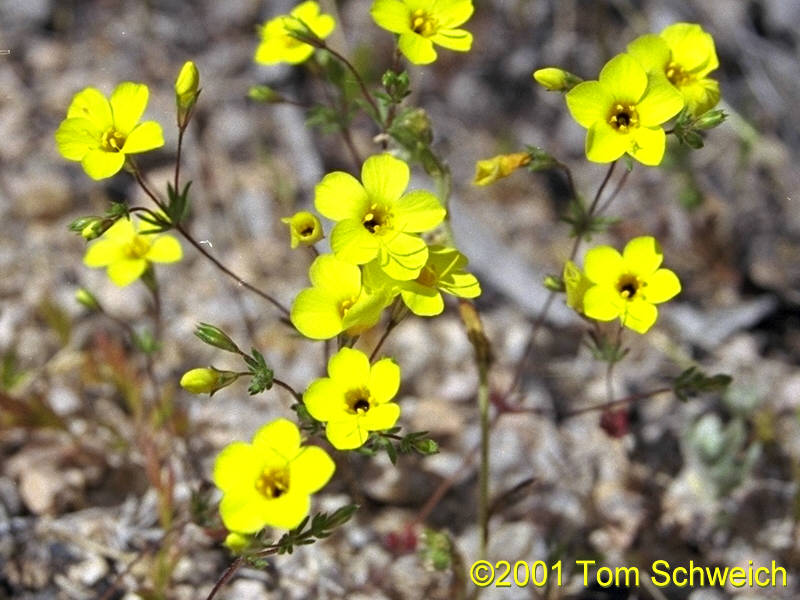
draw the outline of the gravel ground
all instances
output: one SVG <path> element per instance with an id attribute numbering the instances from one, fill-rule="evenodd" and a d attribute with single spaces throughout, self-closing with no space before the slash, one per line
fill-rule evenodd
<path id="1" fill-rule="evenodd" d="M 531 144 L 545 147 L 571 166 L 580 189 L 593 191 L 605 170 L 583 159 L 583 131 L 569 118 L 560 96 L 537 89 L 530 74 L 540 66 L 558 65 L 589 78 L 631 38 L 679 20 L 698 21 L 716 37 L 726 124 L 708 134 L 704 150 L 688 154 L 676 148 L 659 169 L 635 168 L 610 212 L 622 220 L 592 242 L 620 245 L 635 235 L 656 234 L 685 288 L 648 335 L 630 339 L 630 354 L 614 373 L 617 397 L 649 391 L 691 365 L 735 376 L 729 391 L 682 402 L 668 393 L 632 406 L 623 436 L 609 436 L 596 411 L 569 418 L 567 412 L 605 400 L 605 370 L 585 348 L 583 323 L 557 300 L 524 377 L 522 406 L 535 410 L 501 415 L 491 437 L 491 490 L 501 501 L 491 521 L 490 560 L 597 560 L 599 565 L 649 567 L 654 560 L 719 566 L 782 565 L 790 575 L 787 588 L 587 588 L 573 569 L 547 598 L 795 598 L 800 592 L 798 487 L 800 458 L 800 232 L 797 101 L 800 97 L 799 4 L 790 0 L 655 1 L 483 0 L 469 25 L 476 42 L 470 54 L 443 53 L 434 67 L 411 69 L 414 102 L 427 109 L 434 125 L 436 148 L 450 163 L 454 178 L 453 219 L 456 237 L 485 288 L 478 302 L 496 356 L 491 387 L 505 389 L 545 295 L 538 282 L 568 257 L 571 241 L 558 219 L 565 208 L 565 185 L 558 175 L 518 173 L 488 189 L 470 186 L 476 160 Z M 321 98 L 321 89 L 303 69 L 254 65 L 255 25 L 292 4 L 260 0 L 123 2 L 108 0 L 3 0 L 0 9 L 0 82 L 0 352 L 4 356 L 0 417 L 0 598 L 204 598 L 230 561 L 217 529 L 185 522 L 192 493 L 206 488 L 214 455 L 229 441 L 248 438 L 264 421 L 289 414 L 290 396 L 279 390 L 251 398 L 239 383 L 211 398 L 191 397 L 176 386 L 181 373 L 196 365 L 237 366 L 193 338 L 195 322 L 211 322 L 262 350 L 279 377 L 301 388 L 320 371 L 322 351 L 294 336 L 268 304 L 235 285 L 185 244 L 186 260 L 163 269 L 164 344 L 154 368 L 172 408 L 169 427 L 143 445 L 129 403 L 143 384 L 134 372 L 142 366 L 119 324 L 79 307 L 72 297 L 80 285 L 94 291 L 110 315 L 137 325 L 148 323 L 148 297 L 143 285 L 120 289 L 81 264 L 85 243 L 65 228 L 77 216 L 102 212 L 110 199 L 146 202 L 126 173 L 98 183 L 58 156 L 52 137 L 74 93 L 90 84 L 108 93 L 121 80 L 143 81 L 151 87 L 148 115 L 164 124 L 166 146 L 141 161 L 158 189 L 171 177 L 176 142 L 172 83 L 184 59 L 198 63 L 204 91 L 187 139 L 183 173 L 194 182 L 191 229 L 217 258 L 288 305 L 306 281 L 307 255 L 289 250 L 281 217 L 312 204 L 313 187 L 327 171 L 353 168 L 338 137 L 305 127 L 300 107 L 259 105 L 245 98 L 251 84 L 267 84 L 303 101 Z M 240 571 L 219 598 L 453 598 L 475 589 L 456 571 L 437 572 L 414 548 L 423 546 L 415 517 L 442 481 L 453 476 L 453 485 L 424 524 L 448 531 L 465 566 L 478 559 L 477 471 L 460 465 L 479 440 L 472 350 L 453 305 L 440 318 L 404 321 L 384 347 L 403 366 L 402 423 L 410 430 L 429 429 L 442 453 L 422 460 L 406 456 L 397 463 L 349 455 L 338 462 L 340 475 L 316 500 L 325 511 L 356 500 L 362 507 L 354 520 L 328 540 Z M 337 1 L 340 28 L 331 41 L 374 79 L 391 61 L 391 39 L 371 23 L 368 0 Z M 170 456 L 179 526 L 164 538 L 148 452 Z M 369 121 L 356 119 L 352 133 L 362 155 L 377 151 Z M 542 598 L 534 588 L 485 588 L 484 598 Z M 153 591 L 160 560 L 175 562 L 165 596 Z M 419 171 L 414 186 L 431 185 Z M 529 480 L 518 494 L 502 494 Z M 362 341 L 371 349 L 377 334 Z"/>

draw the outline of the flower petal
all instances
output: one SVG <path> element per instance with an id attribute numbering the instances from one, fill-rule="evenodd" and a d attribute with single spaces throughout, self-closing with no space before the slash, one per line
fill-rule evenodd
<path id="1" fill-rule="evenodd" d="M 654 128 L 638 127 L 633 132 L 633 144 L 628 150 L 629 154 L 642 163 L 649 166 L 655 166 L 661 163 L 665 152 L 666 144 L 666 135 L 662 127 Z"/>
<path id="2" fill-rule="evenodd" d="M 446 214 L 446 210 L 435 195 L 425 190 L 415 190 L 404 195 L 394 206 L 392 227 L 396 230 L 411 233 L 424 232 L 432 229 L 442 222 Z"/>
<path id="3" fill-rule="evenodd" d="M 406 281 L 416 278 L 426 263 L 428 254 L 427 244 L 418 236 L 404 233 L 390 233 L 382 239 L 379 257 L 381 267 L 388 276 L 399 281 Z"/>
<path id="4" fill-rule="evenodd" d="M 439 281 L 439 287 L 441 290 L 461 298 L 474 298 L 480 296 L 481 292 L 480 284 L 478 280 L 473 274 L 464 272 L 465 273 L 453 273 L 446 278 Z"/>
<path id="5" fill-rule="evenodd" d="M 616 102 L 635 104 L 641 99 L 647 87 L 648 81 L 646 72 L 636 59 L 627 54 L 619 54 L 606 63 L 599 75 L 599 81 L 606 91 L 611 94 Z"/>
<path id="6" fill-rule="evenodd" d="M 147 85 L 130 82 L 123 82 L 116 87 L 111 96 L 110 102 L 115 130 L 126 136 L 130 134 L 140 119 L 146 107 L 149 95 L 149 91 Z"/>
<path id="7" fill-rule="evenodd" d="M 626 310 L 621 314 L 621 318 L 623 325 L 637 332 L 642 334 L 650 329 L 657 319 L 658 312 L 656 307 L 648 302 L 643 300 L 634 298 L 632 301 L 626 303 Z"/>
<path id="8" fill-rule="evenodd" d="M 129 134 L 120 152 L 128 154 L 144 152 L 164 146 L 163 132 L 160 124 L 154 121 L 147 121 L 137 125 Z"/>
<path id="9" fill-rule="evenodd" d="M 339 382 L 336 382 L 329 378 L 320 378 L 311 383 L 303 395 L 303 402 L 312 417 L 319 421 L 326 422 L 343 413 L 347 408 L 345 397 L 345 390 Z"/>
<path id="10" fill-rule="evenodd" d="M 331 246 L 337 258 L 353 264 L 363 264 L 369 262 L 377 256 L 380 243 L 376 235 L 369 232 L 360 221 L 353 219 L 346 219 L 338 223 L 334 228 L 331 234 Z"/>
<path id="11" fill-rule="evenodd" d="M 358 335 L 374 326 L 380 319 L 383 309 L 391 302 L 384 290 L 372 292 L 362 291 L 357 300 L 344 315 L 342 328 L 350 335 Z"/>
<path id="12" fill-rule="evenodd" d="M 291 308 L 290 317 L 291 322 L 300 333 L 306 337 L 319 340 L 330 339 L 343 331 L 342 316 L 339 310 L 338 299 L 325 292 L 315 288 L 308 288 L 301 291 L 297 296 Z"/>
<path id="13" fill-rule="evenodd" d="M 284 462 L 288 463 L 296 457 L 300 449 L 300 433 L 298 427 L 290 421 L 284 418 L 279 418 L 263 426 L 254 434 L 252 445 L 260 457 L 266 457 L 273 453 L 277 454 Z"/>
<path id="14" fill-rule="evenodd" d="M 60 155 L 69 160 L 79 161 L 91 150 L 97 148 L 103 132 L 96 128 L 93 122 L 89 119 L 76 117 L 63 120 L 55 134 L 55 138 Z"/>
<path id="15" fill-rule="evenodd" d="M 430 39 L 436 44 L 448 49 L 456 51 L 466 52 L 470 50 L 473 42 L 473 37 L 471 33 L 463 29 L 439 29 Z"/>
<path id="16" fill-rule="evenodd" d="M 688 109 L 693 115 L 698 116 L 713 108 L 719 102 L 720 96 L 720 91 L 718 82 L 712 79 L 704 78 L 682 86 L 679 88 L 684 97 Z"/>
<path id="17" fill-rule="evenodd" d="M 148 260 L 153 262 L 170 263 L 180 261 L 183 255 L 180 243 L 175 237 L 168 235 L 158 236 L 153 242 L 145 257 Z"/>
<path id="18" fill-rule="evenodd" d="M 224 492 L 244 487 L 252 486 L 261 471 L 261 464 L 258 454 L 251 444 L 240 442 L 234 442 L 225 447 L 216 457 L 213 472 L 213 483 Z"/>
<path id="19" fill-rule="evenodd" d="M 290 488 L 293 492 L 314 493 L 328 483 L 335 470 L 335 463 L 324 450 L 315 446 L 304 446 L 289 465 L 290 473 Z"/>
<path id="20" fill-rule="evenodd" d="M 366 191 L 358 180 L 348 173 L 337 171 L 326 175 L 315 188 L 315 209 L 324 216 L 335 221 L 340 221 L 346 219 L 361 219 L 368 209 L 368 199 Z"/>
<path id="21" fill-rule="evenodd" d="M 377 25 L 384 29 L 394 33 L 402 33 L 410 30 L 411 12 L 406 4 L 399 0 L 375 0 L 370 11 L 371 16 Z"/>
<path id="22" fill-rule="evenodd" d="M 640 127 L 654 127 L 660 125 L 674 116 L 683 108 L 684 104 L 683 96 L 666 78 L 663 74 L 657 73 L 649 77 L 649 84 L 644 96 L 636 106 L 640 121 Z"/>
<path id="23" fill-rule="evenodd" d="M 671 52 L 669 47 L 665 40 L 658 35 L 654 34 L 647 34 L 637 38 L 627 46 L 627 52 L 636 59 L 639 63 L 648 73 L 653 72 L 663 72 L 670 60 L 671 56 Z"/>
<path id="24" fill-rule="evenodd" d="M 567 106 L 573 118 L 582 126 L 588 129 L 597 121 L 605 121 L 614 103 L 614 99 L 598 81 L 584 81 L 572 88 L 565 96 Z"/>
<path id="25" fill-rule="evenodd" d="M 85 118 L 92 122 L 97 130 L 104 131 L 113 127 L 113 121 L 111 108 L 107 99 L 100 91 L 92 87 L 88 87 L 83 90 L 74 96 L 67 113 L 67 118 Z"/>
<path id="26" fill-rule="evenodd" d="M 125 287 L 140 277 L 147 267 L 147 261 L 142 258 L 135 258 L 127 259 L 127 258 L 108 265 L 107 272 L 109 277 L 118 287 Z"/>
<path id="27" fill-rule="evenodd" d="M 606 284 L 611 286 L 615 285 L 625 268 L 622 256 L 616 249 L 610 246 L 602 245 L 593 248 L 587 251 L 584 261 L 584 272 L 587 278 L 592 282 L 596 284 Z"/>
<path id="28" fill-rule="evenodd" d="M 117 173 L 122 167 L 125 161 L 125 155 L 119 152 L 108 152 L 98 149 L 93 149 L 86 153 L 82 159 L 81 163 L 86 173 L 93 179 L 98 180 L 110 177 Z"/>
<path id="29" fill-rule="evenodd" d="M 414 289 L 402 289 L 401 296 L 405 304 L 411 312 L 418 316 L 435 316 L 441 314 L 444 309 L 444 302 L 441 294 L 438 290 L 429 288 L 423 288 L 423 286 L 415 286 Z"/>
<path id="30" fill-rule="evenodd" d="M 632 140 L 631 135 L 621 133 L 615 129 L 605 121 L 599 120 L 588 130 L 586 138 L 585 147 L 587 158 L 591 161 L 601 163 L 606 163 L 614 161 L 618 159 L 630 148 Z"/>
<path id="31" fill-rule="evenodd" d="M 438 22 L 440 27 L 447 28 L 452 28 L 460 26 L 468 20 L 472 16 L 474 9 L 472 0 L 436 0 L 434 15 Z"/>
<path id="32" fill-rule="evenodd" d="M 410 174 L 408 164 L 388 154 L 382 154 L 369 157 L 362 165 L 361 178 L 365 189 L 371 202 L 379 201 L 393 203 L 398 200 L 408 186 Z"/>
<path id="33" fill-rule="evenodd" d="M 104 238 L 96 241 L 89 246 L 84 257 L 83 261 L 86 266 L 94 268 L 107 266 L 112 263 L 122 260 L 125 256 L 124 247 L 118 242 L 114 240 Z"/>
<path id="34" fill-rule="evenodd" d="M 607 285 L 594 285 L 587 290 L 583 297 L 583 312 L 587 317 L 601 321 L 610 321 L 618 317 L 623 311 L 625 307 L 625 302 L 615 288 Z"/>
<path id="35" fill-rule="evenodd" d="M 266 498 L 259 494 L 253 485 L 251 490 L 238 489 L 234 492 L 226 493 L 223 497 L 219 508 L 223 523 L 228 530 L 246 534 L 255 532 L 263 528 L 266 524 L 265 516 L 269 511 Z"/>
<path id="36" fill-rule="evenodd" d="M 700 25 L 691 23 L 675 23 L 665 28 L 660 35 L 670 47 L 672 54 L 672 59 L 686 71 L 698 72 L 702 70 L 702 76 L 713 70 L 719 65 L 712 36 L 703 30 Z"/>
<path id="37" fill-rule="evenodd" d="M 624 267 L 627 271 L 636 276 L 643 279 L 654 273 L 662 263 L 663 259 L 663 253 L 660 246 L 654 237 L 650 236 L 641 236 L 631 239 L 626 245 L 622 254 L 625 265 Z"/>
<path id="38" fill-rule="evenodd" d="M 411 63 L 418 65 L 430 64 L 435 61 L 437 57 L 437 53 L 431 40 L 413 32 L 408 32 L 400 35 L 398 42 L 398 47 Z"/>
<path id="39" fill-rule="evenodd" d="M 644 282 L 646 286 L 644 290 L 646 301 L 655 304 L 665 302 L 671 299 L 681 291 L 681 284 L 676 274 L 672 271 L 668 269 L 663 268 L 658 270 L 647 278 Z"/>
<path id="40" fill-rule="evenodd" d="M 356 387 L 368 384 L 370 376 L 370 366 L 368 358 L 363 352 L 350 348 L 344 347 L 329 359 L 327 370 L 330 378 L 338 382 L 344 382 L 347 387 Z"/>
<path id="41" fill-rule="evenodd" d="M 303 493 L 293 493 L 290 489 L 289 493 L 284 494 L 279 497 L 271 499 L 265 499 L 263 506 L 263 517 L 265 524 L 274 527 L 284 529 L 292 529 L 298 526 L 302 520 L 308 515 L 310 508 L 310 495 Z"/>
<path id="42" fill-rule="evenodd" d="M 316 258 L 309 269 L 309 277 L 312 285 L 332 297 L 348 299 L 358 296 L 361 286 L 361 271 L 357 266 L 339 259 L 331 254 L 323 254 Z"/>
<path id="43" fill-rule="evenodd" d="M 360 425 L 369 431 L 379 431 L 392 428 L 396 423 L 400 415 L 400 409 L 399 405 L 393 402 L 387 403 L 372 407 L 368 412 L 360 417 Z"/>
<path id="44" fill-rule="evenodd" d="M 398 392 L 400 383 L 400 367 L 390 358 L 384 358 L 372 365 L 369 376 L 368 388 L 376 403 L 381 404 L 385 403 L 392 399 Z"/>
<path id="45" fill-rule="evenodd" d="M 369 431 L 360 423 L 360 419 L 355 416 L 348 416 L 337 420 L 328 422 L 326 426 L 326 436 L 332 445 L 339 450 L 345 450 L 354 449 L 362 446 L 369 436 Z"/>

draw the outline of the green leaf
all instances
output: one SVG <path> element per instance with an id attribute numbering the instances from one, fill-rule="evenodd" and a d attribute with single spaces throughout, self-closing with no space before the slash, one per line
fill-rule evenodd
<path id="1" fill-rule="evenodd" d="M 673 390 L 677 397 L 682 401 L 686 402 L 690 398 L 703 393 L 707 393 L 725 390 L 729 386 L 732 381 L 732 377 L 726 374 L 717 374 L 710 376 L 695 367 L 690 367 L 682 372 L 673 382 Z"/>

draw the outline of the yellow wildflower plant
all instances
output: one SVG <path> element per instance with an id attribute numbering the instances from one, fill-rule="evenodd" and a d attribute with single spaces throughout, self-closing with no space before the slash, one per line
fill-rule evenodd
<path id="1" fill-rule="evenodd" d="M 486 186 L 508 176 L 518 169 L 530 163 L 532 159 L 530 154 L 525 152 L 501 155 L 487 159 L 479 160 L 476 164 L 476 170 L 473 182 L 474 185 L 482 186 Z"/>
<path id="2" fill-rule="evenodd" d="M 344 331 L 351 335 L 357 335 L 375 325 L 380 318 L 381 312 L 390 300 L 382 291 L 372 292 L 363 288 L 361 269 L 357 266 L 343 261 L 330 254 L 325 254 L 316 258 L 309 269 L 309 277 L 313 286 L 300 292 L 293 303 L 290 314 L 290 321 L 300 333 L 311 339 L 329 339 Z"/>
<path id="3" fill-rule="evenodd" d="M 391 358 L 384 358 L 371 365 L 366 355 L 361 351 L 345 347 L 332 356 L 328 363 L 328 377 L 319 379 L 311 383 L 304 394 L 303 401 L 310 415 L 319 421 L 326 422 L 326 437 L 337 450 L 348 450 L 358 448 L 366 442 L 371 431 L 382 431 L 394 426 L 400 414 L 400 407 L 391 401 L 398 392 L 400 381 L 400 368 Z"/>
<path id="4" fill-rule="evenodd" d="M 313 46 L 299 40 L 291 34 L 292 30 L 298 30 L 302 31 L 306 28 L 320 39 L 324 39 L 330 35 L 336 26 L 335 19 L 329 14 L 321 13 L 319 4 L 313 0 L 309 0 L 298 5 L 287 15 L 280 15 L 270 20 L 258 29 L 261 40 L 254 57 L 255 62 L 267 65 L 282 63 L 298 64 L 304 62 L 312 55 L 314 50 Z"/>
<path id="5" fill-rule="evenodd" d="M 55 138 L 59 152 L 68 160 L 81 162 L 86 173 L 95 180 L 111 177 L 123 167 L 127 155 L 148 151 L 165 145 L 161 125 L 154 121 L 139 122 L 148 103 L 149 91 L 147 85 L 125 81 L 118 85 L 108 100 L 97 88 L 89 87 L 75 95 L 67 111 L 67 117 L 60 125 L 55 134 Z"/>
<path id="6" fill-rule="evenodd" d="M 411 63 L 420 65 L 433 63 L 438 56 L 433 44 L 455 51 L 466 52 L 471 49 L 473 39 L 471 33 L 460 28 L 471 16 L 474 9 L 471 0 L 375 0 L 370 11 L 374 21 L 382 28 L 399 35 L 398 48 Z"/>
<path id="7" fill-rule="evenodd" d="M 707 77 L 710 72 L 718 68 L 719 64 L 715 48 L 713 37 L 702 29 L 701 25 L 681 22 L 668 26 L 658 35 L 650 34 L 639 37 L 628 45 L 627 50 L 643 67 L 650 76 L 663 76 L 682 94 L 687 108 L 692 115 L 699 116 L 714 107 L 720 99 L 719 82 Z"/>
<path id="8" fill-rule="evenodd" d="M 643 164 L 653 166 L 661 162 L 665 149 L 665 133 L 661 125 L 679 112 L 683 107 L 683 96 L 663 78 L 649 78 L 643 67 L 630 55 L 620 54 L 609 61 L 602 69 L 597 81 L 584 81 L 565 94 L 567 105 L 574 119 L 582 126 L 588 129 L 585 147 L 587 157 L 590 161 L 604 163 L 615 161 L 626 153 Z"/>
<path id="9" fill-rule="evenodd" d="M 318 217 L 307 211 L 300 211 L 289 217 L 282 218 L 281 222 L 289 225 L 291 249 L 295 249 L 300 245 L 311 246 L 324 237 L 322 225 Z"/>
<path id="10" fill-rule="evenodd" d="M 331 233 L 331 247 L 338 258 L 353 264 L 364 264 L 376 259 L 388 276 L 398 280 L 411 280 L 416 278 L 427 261 L 428 255 L 427 244 L 416 234 L 431 230 L 442 222 L 446 213 L 440 202 L 432 193 L 423 190 L 405 191 L 409 183 L 410 171 L 406 163 L 388 154 L 370 156 L 362 165 L 361 182 L 351 175 L 340 171 L 327 174 L 315 188 L 315 205 L 318 212 L 337 223 Z"/>
<path id="11" fill-rule="evenodd" d="M 437 245 L 429 247 L 428 261 L 414 281 L 399 281 L 390 279 L 376 263 L 368 263 L 364 268 L 364 278 L 366 287 L 386 290 L 391 298 L 399 293 L 406 306 L 417 316 L 436 316 L 444 311 L 444 302 L 441 292 L 445 292 L 454 296 L 464 298 L 475 298 L 481 294 L 480 284 L 475 276 L 465 271 L 468 259 L 456 249 Z"/>
<path id="12" fill-rule="evenodd" d="M 216 458 L 213 473 L 214 484 L 224 493 L 219 507 L 222 520 L 227 529 L 240 535 L 254 533 L 266 526 L 288 529 L 296 527 L 309 513 L 311 495 L 327 484 L 335 470 L 334 462 L 324 450 L 315 446 L 302 446 L 299 428 L 287 419 L 280 418 L 265 425 L 256 432 L 251 443 L 235 442 L 225 447 Z M 232 542 L 241 542 L 242 538 L 234 538 Z"/>
<path id="13" fill-rule="evenodd" d="M 586 253 L 584 264 L 585 276 L 592 284 L 583 295 L 583 311 L 586 316 L 601 321 L 611 321 L 619 317 L 624 326 L 640 333 L 645 333 L 655 323 L 658 313 L 655 305 L 668 301 L 681 291 L 681 284 L 675 273 L 668 269 L 660 268 L 663 258 L 661 248 L 652 236 L 641 236 L 629 241 L 621 254 L 611 246 L 600 246 L 593 248 Z"/>
<path id="14" fill-rule="evenodd" d="M 577 312 L 583 314 L 583 299 L 586 292 L 593 284 L 573 261 L 569 260 L 565 265 L 562 277 L 566 294 L 566 302 L 568 306 Z"/>
<path id="15" fill-rule="evenodd" d="M 101 238 L 90 244 L 84 257 L 84 265 L 95 268 L 106 267 L 108 275 L 112 282 L 121 287 L 127 286 L 142 275 L 150 263 L 170 263 L 179 261 L 182 257 L 182 249 L 178 240 L 170 235 L 142 234 L 138 232 L 138 225 L 123 217 L 107 230 Z"/>

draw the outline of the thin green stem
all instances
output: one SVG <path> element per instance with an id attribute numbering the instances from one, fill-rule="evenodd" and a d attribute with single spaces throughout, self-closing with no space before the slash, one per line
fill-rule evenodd
<path id="1" fill-rule="evenodd" d="M 225 570 L 217 581 L 206 599 L 207 600 L 212 600 L 222 588 L 235 574 L 241 566 L 244 560 L 244 557 L 240 556 L 233 561 Z"/>
<path id="2" fill-rule="evenodd" d="M 374 113 L 374 117 L 379 123 L 380 119 L 380 112 L 376 102 L 366 86 L 365 82 L 353 65 L 346 57 L 323 42 L 323 48 L 344 64 L 347 69 L 351 72 L 359 86 L 362 95 L 370 106 Z"/>
<path id="3" fill-rule="evenodd" d="M 490 458 L 489 454 L 490 444 L 489 397 L 488 364 L 480 363 L 479 370 L 478 401 L 480 416 L 481 438 L 481 455 L 479 481 L 479 512 L 480 536 L 480 559 L 486 558 L 489 535 L 489 486 Z"/>
<path id="4" fill-rule="evenodd" d="M 179 186 L 181 163 L 181 159 L 183 139 L 186 129 L 186 125 L 179 127 L 176 155 L 174 177 L 174 190 L 177 195 L 179 192 Z"/>

